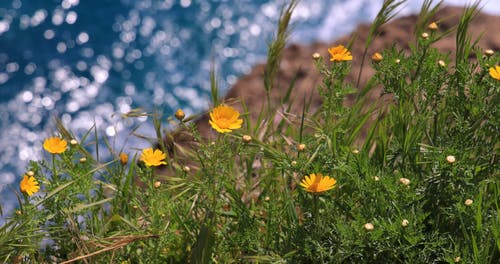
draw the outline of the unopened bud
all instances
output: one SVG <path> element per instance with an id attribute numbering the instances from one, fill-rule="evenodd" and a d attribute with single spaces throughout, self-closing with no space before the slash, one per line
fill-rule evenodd
<path id="1" fill-rule="evenodd" d="M 253 138 L 249 135 L 244 135 L 243 134 L 242 139 L 244 143 L 249 143 L 252 139 Z"/>
<path id="2" fill-rule="evenodd" d="M 364 224 L 364 226 L 365 230 L 370 231 L 374 230 L 374 225 L 371 223 L 368 223 Z"/>
<path id="3" fill-rule="evenodd" d="M 357 149 L 353 149 L 352 152 L 354 154 L 359 154 L 360 151 Z"/>
<path id="4" fill-rule="evenodd" d="M 378 176 L 374 176 L 373 179 L 375 181 L 379 181 L 380 179 L 380 177 Z"/>
<path id="5" fill-rule="evenodd" d="M 297 166 L 297 161 L 293 160 L 292 162 L 291 160 L 291 165 L 293 166 Z"/>
<path id="6" fill-rule="evenodd" d="M 86 157 L 81 157 L 83 158 L 80 158 L 79 162 L 80 160 L 80 163 L 85 163 L 87 161 Z"/>
<path id="7" fill-rule="evenodd" d="M 436 22 L 433 22 L 429 24 L 427 28 L 432 31 L 434 31 L 438 30 L 438 26 Z"/>
<path id="8" fill-rule="evenodd" d="M 399 64 L 401 60 L 399 59 L 395 59 L 395 63 Z"/>
<path id="9" fill-rule="evenodd" d="M 155 181 L 157 182 L 154 182 L 153 186 L 156 188 L 159 188 L 161 186 L 161 182 L 159 181 Z"/>
<path id="10" fill-rule="evenodd" d="M 399 181 L 400 183 L 406 186 L 408 186 L 410 184 L 410 180 L 406 178 L 400 178 Z"/>
<path id="11" fill-rule="evenodd" d="M 188 166 L 184 166 L 183 169 L 183 171 L 187 173 L 188 172 L 190 172 L 190 167 Z"/>
<path id="12" fill-rule="evenodd" d="M 439 60 L 438 63 L 439 66 L 444 67 L 446 66 L 446 64 L 443 60 Z"/>
<path id="13" fill-rule="evenodd" d="M 494 55 L 495 52 L 491 49 L 488 49 L 484 51 L 484 54 L 489 57 L 493 55 Z"/>
<path id="14" fill-rule="evenodd" d="M 452 155 L 450 155 L 446 157 L 447 162 L 451 164 L 455 162 L 456 160 L 456 158 Z"/>
<path id="15" fill-rule="evenodd" d="M 373 62 L 377 63 L 383 60 L 383 56 L 380 53 L 376 52 L 371 56 L 373 57 L 371 57 Z"/>
<path id="16" fill-rule="evenodd" d="M 270 201 L 270 197 L 269 196 L 265 196 L 264 200 L 266 201 Z"/>
<path id="17" fill-rule="evenodd" d="M 461 261 L 461 257 L 459 256 L 458 256 L 454 258 L 454 262 L 457 263 Z"/>
<path id="18" fill-rule="evenodd" d="M 122 152 L 122 153 L 119 154 L 119 159 L 122 165 L 126 165 L 128 162 L 128 156 L 127 154 Z"/>
<path id="19" fill-rule="evenodd" d="M 71 139 L 70 142 L 71 145 L 77 145 L 78 143 L 78 141 L 74 139 Z"/>
<path id="20" fill-rule="evenodd" d="M 321 58 L 321 55 L 319 53 L 315 52 L 315 54 L 314 52 L 312 56 L 314 60 L 317 60 Z"/>
<path id="21" fill-rule="evenodd" d="M 421 37 L 426 40 L 429 38 L 429 34 L 425 32 L 421 34 Z"/>
<path id="22" fill-rule="evenodd" d="M 473 204 L 473 200 L 471 199 L 466 199 L 464 203 L 466 206 L 471 206 Z"/>
<path id="23" fill-rule="evenodd" d="M 401 223 L 402 228 L 403 227 L 407 227 L 409 225 L 409 221 L 407 219 L 403 219 Z"/>
<path id="24" fill-rule="evenodd" d="M 177 118 L 180 122 L 181 121 L 185 118 L 185 114 L 182 109 L 178 109 L 175 113 L 176 120 Z"/>
<path id="25" fill-rule="evenodd" d="M 36 174 L 34 172 L 30 170 L 30 171 L 27 172 L 27 175 L 32 177 Z"/>
<path id="26" fill-rule="evenodd" d="M 298 151 L 302 151 L 306 149 L 306 145 L 302 143 L 297 146 Z"/>

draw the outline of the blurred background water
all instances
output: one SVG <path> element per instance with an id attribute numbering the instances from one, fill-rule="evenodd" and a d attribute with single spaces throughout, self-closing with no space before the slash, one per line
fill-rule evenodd
<path id="1" fill-rule="evenodd" d="M 152 135 L 151 121 L 144 117 L 124 120 L 119 116 L 139 107 L 147 111 L 160 110 L 169 116 L 179 107 L 189 114 L 206 110 L 209 105 L 209 71 L 213 61 L 220 74 L 221 91 L 227 91 L 239 76 L 249 72 L 252 66 L 265 60 L 267 44 L 275 31 L 278 17 L 285 0 L 101 0 L 0 0 L 0 203 L 5 214 L 11 212 L 17 203 L 13 193 L 24 173 L 29 160 L 37 160 L 42 157 L 42 140 L 55 132 L 54 117 L 60 117 L 69 130 L 81 135 L 95 124 L 100 131 L 126 148 L 142 148 L 149 144 L 144 141 L 131 139 L 128 135 L 132 128 L 142 123 L 140 133 Z M 292 42 L 308 43 L 314 41 L 329 41 L 349 32 L 359 23 L 372 21 L 381 5 L 382 0 L 302 0 L 297 7 L 293 17 L 294 30 L 291 38 Z M 402 9 L 400 15 L 417 12 L 423 0 L 408 2 Z M 498 0 L 483 1 L 484 11 L 500 14 Z M 449 0 L 444 3 L 463 5 L 469 1 Z"/>

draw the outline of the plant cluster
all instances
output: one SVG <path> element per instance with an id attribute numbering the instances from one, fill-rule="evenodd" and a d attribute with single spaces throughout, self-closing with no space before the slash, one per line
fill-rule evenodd
<path id="1" fill-rule="evenodd" d="M 395 46 L 371 55 L 371 65 L 377 71 L 366 86 L 361 88 L 353 105 L 343 104 L 346 95 L 354 93 L 356 84 L 346 81 L 352 58 L 348 45 L 329 48 L 328 60 L 315 53 L 312 58 L 323 78 L 318 90 L 324 101 L 318 112 L 311 113 L 306 102 L 299 118 L 285 112 L 277 122 L 275 116 L 279 108 L 272 106 L 269 99 L 256 122 L 250 121 L 248 109 L 241 113 L 227 102 L 219 102 L 214 74 L 212 78 L 214 106 L 210 112 L 210 125 L 218 135 L 213 141 L 201 137 L 193 120 L 180 109 L 169 120 L 177 124 L 179 130 L 189 131 L 198 144 L 192 149 L 174 150 L 163 143 L 170 134 L 159 127 L 161 116 L 153 115 L 158 138 L 150 139 L 153 147 L 126 153 L 113 147 L 93 129 L 79 139 L 59 124 L 57 136 L 45 140 L 46 159 L 31 162 L 19 187 L 19 208 L 0 229 L 0 261 L 11 263 L 51 263 L 281 263 L 496 263 L 500 257 L 500 180 L 498 176 L 500 57 L 491 50 L 484 51 L 466 34 L 467 26 L 477 10 L 477 3 L 466 8 L 457 28 L 455 61 L 434 49 L 432 44 L 449 32 L 440 32 L 439 23 L 430 19 L 440 5 L 430 9 L 432 1 L 425 1 L 420 16 L 417 40 L 408 55 Z M 273 88 L 273 81 L 288 34 L 288 23 L 296 2 L 283 11 L 275 43 L 270 44 L 268 63 L 264 75 L 268 95 Z M 377 29 L 391 17 L 402 2 L 386 0 L 373 26 L 366 47 L 376 35 Z M 365 94 L 379 86 L 392 100 L 388 105 L 368 104 Z M 99 146 L 103 140 L 113 159 L 104 161 Z M 288 103 L 293 84 L 282 103 Z"/>

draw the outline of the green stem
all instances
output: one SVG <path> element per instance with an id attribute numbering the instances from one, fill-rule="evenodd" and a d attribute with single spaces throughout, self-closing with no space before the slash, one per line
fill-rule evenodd
<path id="1" fill-rule="evenodd" d="M 318 195 L 314 194 L 313 195 L 313 215 L 312 215 L 314 226 L 314 230 L 317 231 L 318 229 L 318 213 L 319 215 L 318 208 Z"/>
<path id="2" fill-rule="evenodd" d="M 420 73 L 420 71 L 422 67 L 423 62 L 426 56 L 427 52 L 429 46 L 426 43 L 423 48 L 423 51 L 422 55 L 419 60 L 415 74 L 411 80 L 412 82 L 417 79 L 417 78 Z"/>
<path id="3" fill-rule="evenodd" d="M 52 177 L 54 182 L 58 182 L 59 180 L 59 179 L 56 172 L 55 159 L 55 154 L 52 154 L 52 169 L 53 177 Z"/>

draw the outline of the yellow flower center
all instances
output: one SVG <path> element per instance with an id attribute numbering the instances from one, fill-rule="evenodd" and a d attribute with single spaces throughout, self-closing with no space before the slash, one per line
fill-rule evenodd
<path id="1" fill-rule="evenodd" d="M 218 119 L 216 123 L 217 123 L 219 127 L 224 128 L 229 128 L 230 124 L 231 124 L 231 120 L 227 118 L 223 117 L 219 118 L 221 119 Z"/>
<path id="2" fill-rule="evenodd" d="M 322 179 L 323 178 L 319 175 L 317 175 L 314 180 L 312 184 L 309 187 L 310 190 L 314 192 L 318 192 L 319 187 L 318 189 L 320 183 Z"/>

